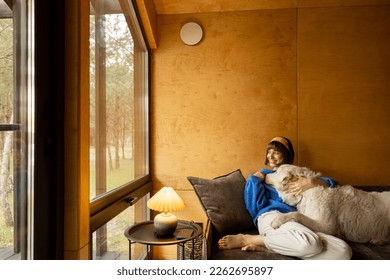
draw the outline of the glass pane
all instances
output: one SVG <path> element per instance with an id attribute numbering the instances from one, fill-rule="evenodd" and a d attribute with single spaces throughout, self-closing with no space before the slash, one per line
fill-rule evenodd
<path id="1" fill-rule="evenodd" d="M 140 134 L 144 133 L 146 124 L 139 112 L 144 111 L 145 103 L 138 102 L 140 90 L 136 90 L 137 86 L 137 68 L 143 67 L 144 62 L 137 63 L 137 53 L 141 51 L 134 44 L 128 7 L 123 1 L 102 0 L 100 1 L 91 1 L 90 32 L 90 137 L 90 149 L 91 199 L 122 185 L 126 184 L 140 176 L 145 175 L 148 170 L 140 171 L 138 166 L 145 166 L 146 155 L 144 146 L 137 143 Z M 141 157 L 141 164 L 137 163 Z M 141 120 L 141 130 L 139 125 Z"/>
<path id="2" fill-rule="evenodd" d="M 28 88 L 29 76 L 27 61 L 33 48 L 27 48 L 27 36 L 34 36 L 27 31 L 29 17 L 25 14 L 26 10 L 24 1 L 0 1 L 0 259 L 28 259 L 32 250 L 28 251 L 28 236 L 32 229 L 27 227 L 28 222 L 27 217 L 29 188 L 32 189 L 32 183 L 29 179 L 32 169 L 28 170 L 32 159 L 32 145 L 31 138 L 33 122 L 28 122 L 29 116 L 33 110 L 30 104 L 32 91 Z M 33 61 L 29 60 L 30 67 Z"/>
<path id="3" fill-rule="evenodd" d="M 15 240 L 15 232 L 14 219 L 15 215 L 14 208 L 14 191 L 13 152 L 13 131 L 2 131 L 0 134 L 0 259 L 10 259 L 19 258 Z M 13 76 L 13 27 L 12 12 L 4 1 L 0 1 L 0 122 L 5 130 L 4 124 L 9 124 L 13 123 L 13 107 L 14 99 Z"/>
<path id="4" fill-rule="evenodd" d="M 6 132 L 0 132 L 0 209 L 0 259 L 19 259 L 20 257 L 16 242 L 15 233 L 16 225 L 15 221 L 14 200 L 14 180 L 15 178 L 13 170 L 14 161 L 13 152 L 13 131 L 8 131 Z"/>
<path id="5" fill-rule="evenodd" d="M 118 1 L 112 0 L 90 1 L 90 150 L 90 198 L 92 202 L 100 200 L 104 202 L 110 201 L 107 205 L 119 198 L 116 189 L 131 192 L 136 184 L 129 184 L 149 174 L 148 127 L 148 95 L 147 80 L 148 54 L 131 0 Z M 128 242 L 124 235 L 124 229 L 138 221 L 148 220 L 145 198 L 141 198 L 136 204 L 117 215 L 122 210 L 107 208 L 100 210 L 106 212 L 106 217 L 115 217 L 93 233 L 93 259 L 128 259 Z M 141 257 L 145 250 L 144 246 L 137 245 L 134 252 L 142 255 L 133 257 Z"/>
<path id="6" fill-rule="evenodd" d="M 93 234 L 93 249 L 92 258 L 95 260 L 125 260 L 129 259 L 129 242 L 124 235 L 125 229 L 137 222 L 143 221 L 147 218 L 144 213 L 146 213 L 145 208 L 147 198 L 145 197 L 140 200 L 133 206 L 128 208 L 109 222 L 97 230 Z M 146 255 L 147 246 L 140 244 L 132 244 L 132 255 L 131 259 L 144 259 Z"/>

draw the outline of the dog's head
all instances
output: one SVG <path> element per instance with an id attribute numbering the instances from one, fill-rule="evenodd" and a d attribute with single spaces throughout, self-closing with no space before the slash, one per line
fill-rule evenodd
<path id="1" fill-rule="evenodd" d="M 288 188 L 288 183 L 294 182 L 294 181 L 298 180 L 298 177 L 317 178 L 322 174 L 313 171 L 305 167 L 301 167 L 293 165 L 288 164 L 284 164 L 279 167 L 276 172 L 266 175 L 265 182 L 268 184 L 273 186 L 277 191 L 279 195 L 286 204 L 292 205 L 296 205 L 300 201 L 300 197 L 297 197 L 293 194 L 286 192 Z"/>

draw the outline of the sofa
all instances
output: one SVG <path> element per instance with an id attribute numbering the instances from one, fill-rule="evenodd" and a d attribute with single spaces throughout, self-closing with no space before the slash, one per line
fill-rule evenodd
<path id="1" fill-rule="evenodd" d="M 205 229 L 205 238 L 206 258 L 213 260 L 252 260 L 256 259 L 263 260 L 293 260 L 297 258 L 282 255 L 271 252 L 247 252 L 239 249 L 221 250 L 218 247 L 218 240 L 225 235 L 241 233 L 252 234 L 259 234 L 249 213 L 246 209 L 244 201 L 244 191 L 246 180 L 239 169 L 227 174 L 211 179 L 200 178 L 191 176 L 186 178 L 191 184 L 197 196 L 208 219 Z M 390 245 L 374 246 L 376 245 L 348 242 L 351 247 L 353 252 L 352 259 L 359 260 L 390 260 Z M 381 186 L 383 187 L 359 186 L 358 188 L 368 191 L 383 191 L 390 190 L 390 187 Z"/>

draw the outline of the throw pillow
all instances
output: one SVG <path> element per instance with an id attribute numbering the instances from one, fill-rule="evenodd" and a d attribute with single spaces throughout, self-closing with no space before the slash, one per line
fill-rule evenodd
<path id="1" fill-rule="evenodd" d="M 246 208 L 244 200 L 244 191 L 246 180 L 239 169 L 228 174 L 211 179 L 207 179 L 195 177 L 187 177 L 187 178 L 193 187 L 205 211 L 207 216 L 219 234 L 239 233 L 254 228 L 253 220 Z"/>

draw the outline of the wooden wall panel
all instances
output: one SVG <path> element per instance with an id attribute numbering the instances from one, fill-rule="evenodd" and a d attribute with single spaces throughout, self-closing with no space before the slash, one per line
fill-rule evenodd
<path id="1" fill-rule="evenodd" d="M 199 45 L 190 47 L 182 43 L 179 37 L 181 25 L 193 18 L 186 16 L 162 16 L 159 23 L 160 47 L 153 51 L 152 68 L 152 131 L 153 135 L 152 152 L 153 158 L 152 162 L 155 179 L 162 180 L 161 184 L 171 184 L 175 187 L 188 189 L 187 175 L 212 177 L 229 172 L 237 168 L 242 168 L 244 173 L 251 172 L 260 165 L 263 160 L 265 145 L 274 134 L 284 134 L 296 140 L 296 72 L 295 11 L 283 10 L 277 13 L 266 11 L 199 15 L 196 19 L 203 26 L 205 36 Z"/>
<path id="2" fill-rule="evenodd" d="M 212 178 L 238 169 L 242 170 L 245 176 L 263 166 L 266 144 L 274 135 L 282 134 L 296 140 L 296 29 L 296 12 L 292 10 L 281 10 L 276 13 L 272 11 L 266 11 L 166 16 L 159 16 L 159 47 L 152 52 L 152 93 L 151 102 L 152 124 L 152 174 L 154 182 L 154 190 L 166 185 L 174 187 L 190 206 L 178 214 L 179 218 L 184 216 L 193 217 L 196 222 L 203 218 L 203 210 L 199 207 L 191 207 L 193 200 L 198 203 L 186 176 L 195 176 Z M 179 33 L 183 24 L 192 19 L 200 23 L 204 30 L 204 38 L 197 46 L 187 46 L 180 40 Z M 157 254 L 163 248 L 156 248 Z"/>
<path id="3" fill-rule="evenodd" d="M 299 123 L 299 164 L 310 166 L 338 179 L 343 183 L 358 185 L 390 185 L 388 173 L 390 165 L 390 148 L 388 144 L 390 136 L 390 51 L 390 7 L 362 7 L 311 9 L 299 9 L 298 23 Z"/>

